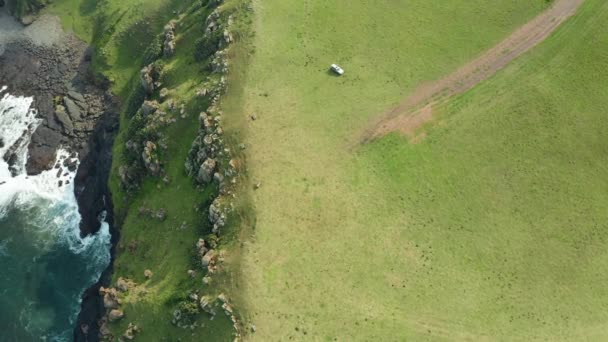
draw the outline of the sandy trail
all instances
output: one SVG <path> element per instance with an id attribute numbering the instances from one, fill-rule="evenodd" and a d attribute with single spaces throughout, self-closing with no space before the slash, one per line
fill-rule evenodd
<path id="1" fill-rule="evenodd" d="M 472 88 L 480 82 L 489 78 L 507 65 L 511 61 L 525 53 L 548 37 L 561 24 L 574 14 L 584 0 L 557 0 L 551 7 L 517 30 L 504 40 L 483 54 L 442 79 L 421 85 L 398 106 L 381 115 L 364 134 L 360 141 L 364 143 L 373 140 L 390 132 L 397 131 L 408 136 L 412 137 L 417 129 L 432 119 L 432 108 L 438 104 L 443 103 L 452 96 L 463 93 Z"/>

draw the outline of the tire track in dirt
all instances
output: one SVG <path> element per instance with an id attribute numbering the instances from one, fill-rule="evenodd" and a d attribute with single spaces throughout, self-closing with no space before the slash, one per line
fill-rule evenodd
<path id="1" fill-rule="evenodd" d="M 410 137 L 414 136 L 416 130 L 433 118 L 433 107 L 445 102 L 451 97 L 465 92 L 481 82 L 491 77 L 512 61 L 537 45 L 545 39 L 566 20 L 573 15 L 584 0 L 557 0 L 551 7 L 517 30 L 504 40 L 477 58 L 466 64 L 451 74 L 439 80 L 420 85 L 415 91 L 396 107 L 380 115 L 360 139 L 360 143 L 366 143 L 389 133 L 396 131 Z"/>

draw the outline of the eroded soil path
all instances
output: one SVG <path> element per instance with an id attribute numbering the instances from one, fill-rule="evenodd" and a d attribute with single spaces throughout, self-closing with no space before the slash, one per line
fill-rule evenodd
<path id="1" fill-rule="evenodd" d="M 396 107 L 380 115 L 379 117 L 363 135 L 361 142 L 365 143 L 394 131 L 413 137 L 416 130 L 433 118 L 433 107 L 444 102 L 451 97 L 469 90 L 482 81 L 487 79 L 503 68 L 510 62 L 535 46 L 545 39 L 566 20 L 573 15 L 584 0 L 557 0 L 551 7 L 517 30 L 504 40 L 480 56 L 460 68 L 453 73 L 439 80 L 420 85 L 415 91 Z"/>

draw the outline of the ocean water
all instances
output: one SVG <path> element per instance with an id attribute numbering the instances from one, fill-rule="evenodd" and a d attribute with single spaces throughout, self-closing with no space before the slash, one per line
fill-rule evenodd
<path id="1" fill-rule="evenodd" d="M 73 181 L 75 173 L 64 170 L 61 174 L 61 178 L 57 178 L 58 169 L 53 169 L 36 176 L 26 176 L 25 163 L 27 159 L 27 146 L 32 133 L 40 123 L 31 107 L 33 98 L 11 96 L 3 86 L 0 90 L 0 137 L 5 145 L 0 148 L 0 341 L 70 341 L 80 306 L 80 297 L 84 290 L 95 282 L 110 261 L 110 234 L 108 225 L 101 216 L 102 228 L 96 235 L 80 238 L 79 231 L 80 216 L 74 194 Z M 20 138 L 17 168 L 12 174 L 1 156 Z M 57 157 L 58 163 L 70 157 L 67 151 L 59 150 Z M 59 179 L 64 184 L 59 187 Z"/>

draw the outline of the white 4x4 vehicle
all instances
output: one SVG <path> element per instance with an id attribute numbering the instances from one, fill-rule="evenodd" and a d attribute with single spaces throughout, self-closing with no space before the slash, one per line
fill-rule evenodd
<path id="1" fill-rule="evenodd" d="M 344 74 L 344 70 L 338 65 L 336 64 L 332 64 L 331 66 L 331 70 L 336 73 L 336 74 L 341 76 L 342 75 Z"/>

